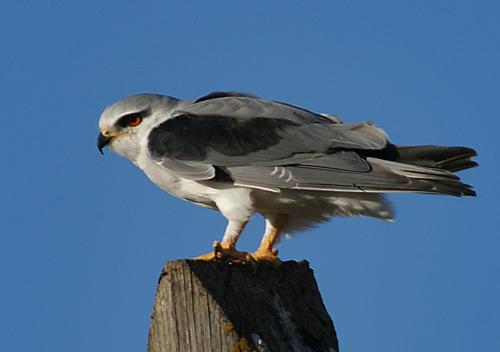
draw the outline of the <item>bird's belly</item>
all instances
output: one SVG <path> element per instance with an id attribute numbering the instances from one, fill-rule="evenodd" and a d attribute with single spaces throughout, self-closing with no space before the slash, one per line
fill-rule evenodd
<path id="1" fill-rule="evenodd" d="M 386 219 L 392 219 L 392 210 L 389 203 L 380 194 L 366 193 L 330 192 L 307 191 L 285 190 L 278 194 L 259 190 L 253 193 L 253 197 L 256 210 L 260 212 L 276 212 L 294 216 L 317 217 L 328 217 L 336 215 L 346 216 L 363 215 Z"/>
<path id="2" fill-rule="evenodd" d="M 196 181 L 181 179 L 178 184 L 178 188 L 175 195 L 185 200 L 198 204 L 198 205 L 216 209 L 217 207 L 214 201 L 214 197 L 216 193 L 216 190 L 199 183 Z"/>

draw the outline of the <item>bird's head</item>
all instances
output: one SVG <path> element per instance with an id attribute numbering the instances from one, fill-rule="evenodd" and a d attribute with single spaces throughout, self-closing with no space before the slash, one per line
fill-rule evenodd
<path id="1" fill-rule="evenodd" d="M 167 118 L 169 112 L 178 100 L 171 97 L 153 94 L 140 94 L 127 97 L 106 108 L 101 114 L 99 122 L 99 128 L 100 132 L 97 141 L 97 146 L 100 152 L 103 153 L 103 148 L 109 146 L 111 150 L 135 162 L 140 154 L 142 144 L 147 142 L 147 137 L 152 128 Z"/>

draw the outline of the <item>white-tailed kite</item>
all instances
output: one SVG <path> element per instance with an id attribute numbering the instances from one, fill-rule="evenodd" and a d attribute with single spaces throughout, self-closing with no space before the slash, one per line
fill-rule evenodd
<path id="1" fill-rule="evenodd" d="M 388 220 L 392 219 L 392 210 L 382 194 L 394 192 L 409 192 L 463 196 L 475 196 L 472 187 L 461 182 L 453 172 L 477 166 L 476 162 L 470 159 L 477 154 L 473 149 L 464 147 L 420 146 L 400 146 L 390 143 L 384 131 L 370 123 L 344 124 L 333 115 L 319 114 L 289 104 L 261 99 L 247 94 L 215 92 L 195 100 L 181 100 L 167 96 L 152 94 L 141 94 L 128 97 L 106 108 L 100 117 L 99 126 L 100 132 L 97 143 L 100 151 L 107 145 L 115 152 L 127 158 L 144 171 L 151 181 L 168 193 L 193 203 L 219 211 L 229 220 L 221 242 L 215 242 L 213 252 L 198 258 L 209 260 L 218 258 L 244 260 L 278 260 L 275 245 L 282 233 L 292 233 L 324 221 L 334 215 L 343 216 L 364 215 Z M 253 253 L 238 252 L 235 246 L 241 231 L 254 213 L 259 213 L 265 218 L 266 228 L 259 248 Z"/>

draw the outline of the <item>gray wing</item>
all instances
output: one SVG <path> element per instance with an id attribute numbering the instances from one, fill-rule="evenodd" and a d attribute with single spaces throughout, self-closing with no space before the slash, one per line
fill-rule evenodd
<path id="1" fill-rule="evenodd" d="M 462 184 L 452 172 L 384 160 L 384 152 L 390 145 L 383 131 L 369 123 L 353 124 L 339 124 L 337 120 L 285 104 L 261 100 L 256 97 L 215 93 L 192 102 L 183 102 L 173 116 L 153 129 L 148 139 L 148 150 L 151 157 L 163 166 L 181 177 L 193 180 L 228 180 L 237 185 L 276 191 L 280 189 L 298 189 L 332 191 L 373 192 L 416 192 L 461 195 L 472 192 L 467 185 Z"/>
<path id="2" fill-rule="evenodd" d="M 387 142 L 385 135 L 382 131 L 370 124 L 307 123 L 301 124 L 287 119 L 267 117 L 244 118 L 215 115 L 197 115 L 183 111 L 177 111 L 174 116 L 154 128 L 149 135 L 148 150 L 152 158 L 181 177 L 197 180 L 206 180 L 215 176 L 215 167 L 226 168 L 240 166 L 273 166 L 297 164 L 328 154 L 340 149 L 357 149 L 374 150 L 384 148 Z"/>
<path id="3" fill-rule="evenodd" d="M 395 162 L 371 157 L 361 158 L 357 153 L 342 151 L 298 164 L 271 167 L 247 166 L 229 168 L 231 175 L 235 181 L 235 185 L 278 191 L 282 189 L 296 189 L 322 191 L 366 192 L 377 193 L 400 192 L 412 192 L 436 194 L 446 194 L 455 196 L 476 195 L 470 186 L 461 182 L 458 177 L 448 171 Z"/>
<path id="4" fill-rule="evenodd" d="M 213 115 L 231 117 L 236 117 L 240 119 L 267 118 L 278 118 L 300 123 L 314 123 L 323 122 L 327 123 L 336 122 L 338 123 L 338 119 L 334 118 L 330 115 L 317 114 L 306 109 L 289 104 L 280 102 L 262 99 L 251 95 L 234 92 L 214 92 L 193 101 L 185 101 L 179 105 L 179 109 L 186 112 L 198 115 Z"/>

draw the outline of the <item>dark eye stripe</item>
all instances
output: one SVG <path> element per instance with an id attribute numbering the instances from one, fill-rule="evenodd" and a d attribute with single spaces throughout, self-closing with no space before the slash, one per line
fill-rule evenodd
<path id="1" fill-rule="evenodd" d="M 146 109 L 141 111 L 128 114 L 121 116 L 116 123 L 116 125 L 122 128 L 128 127 L 130 121 L 136 119 L 134 118 L 139 117 L 143 119 L 148 117 L 151 114 L 150 109 Z"/>

